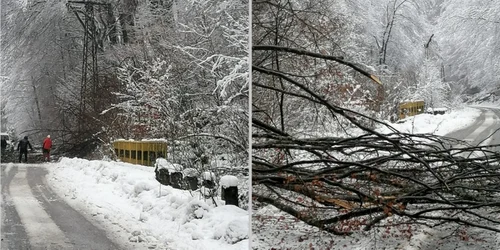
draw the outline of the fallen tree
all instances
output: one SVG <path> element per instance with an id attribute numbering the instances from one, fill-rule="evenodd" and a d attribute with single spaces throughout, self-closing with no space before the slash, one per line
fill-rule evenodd
<path id="1" fill-rule="evenodd" d="M 387 124 L 356 111 L 347 109 L 334 104 L 318 93 L 314 86 L 305 81 L 305 76 L 253 63 L 253 92 L 262 96 L 276 96 L 306 105 L 331 121 L 336 121 L 336 128 L 343 132 L 335 136 L 322 136 L 300 133 L 294 128 L 286 125 L 284 112 L 279 116 L 261 100 L 253 102 L 254 108 L 252 122 L 253 129 L 252 162 L 253 199 L 260 203 L 270 204 L 308 224 L 336 234 L 348 234 L 358 230 L 366 230 L 391 224 L 422 224 L 434 226 L 450 223 L 475 227 L 498 232 L 500 221 L 496 212 L 500 211 L 499 193 L 500 189 L 500 145 L 481 146 L 468 144 L 459 140 L 428 134 L 411 134 L 399 132 Z M 276 55 L 282 53 L 281 57 L 308 57 L 345 65 L 380 84 L 378 79 L 355 65 L 338 58 L 300 50 L 275 46 L 254 46 L 254 51 Z M 382 133 L 374 128 L 387 127 L 390 133 Z M 283 110 L 283 102 L 277 105 Z"/>

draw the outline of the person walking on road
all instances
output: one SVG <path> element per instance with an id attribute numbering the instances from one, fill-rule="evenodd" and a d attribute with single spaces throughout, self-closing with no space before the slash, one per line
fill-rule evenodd
<path id="1" fill-rule="evenodd" d="M 5 153 L 7 145 L 8 144 L 5 138 L 1 138 L 1 154 L 3 155 Z"/>
<path id="2" fill-rule="evenodd" d="M 48 136 L 44 139 L 42 148 L 44 159 L 45 160 L 48 162 L 50 162 L 50 151 L 52 147 L 52 140 L 50 139 L 50 135 L 46 135 Z"/>
<path id="3" fill-rule="evenodd" d="M 27 160 L 28 146 L 33 152 L 33 149 L 29 141 L 27 136 L 25 136 L 18 144 L 17 149 L 20 153 L 19 154 L 19 163 L 21 163 L 22 157 L 23 153 L 24 154 L 25 162 L 27 162 Z"/>
<path id="4" fill-rule="evenodd" d="M 4 162 L 6 157 L 5 157 L 7 145 L 8 144 L 5 138 L 2 137 L 1 140 L 1 147 L 0 158 L 0 162 Z"/>

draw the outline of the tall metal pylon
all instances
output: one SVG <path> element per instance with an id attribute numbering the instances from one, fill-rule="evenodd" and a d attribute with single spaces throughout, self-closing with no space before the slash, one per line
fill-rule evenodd
<path id="1" fill-rule="evenodd" d="M 97 59 L 99 42 L 98 39 L 98 32 L 96 22 L 95 13 L 103 10 L 108 11 L 110 7 L 110 4 L 91 1 L 68 1 L 67 5 L 75 14 L 79 22 L 82 24 L 84 33 L 83 40 L 83 44 L 81 86 L 81 92 L 80 113 L 83 117 L 87 110 L 89 100 L 87 100 L 89 92 L 90 91 L 95 94 L 98 90 L 99 86 L 98 57 Z M 94 99 L 92 107 L 96 110 L 96 106 Z"/>

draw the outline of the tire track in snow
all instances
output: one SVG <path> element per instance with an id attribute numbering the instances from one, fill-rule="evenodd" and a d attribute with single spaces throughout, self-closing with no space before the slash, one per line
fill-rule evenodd
<path id="1" fill-rule="evenodd" d="M 500 110 L 489 108 L 477 108 L 481 110 L 481 114 L 478 118 L 474 124 L 464 129 L 453 132 L 446 135 L 448 137 L 459 139 L 464 141 L 471 146 L 485 146 L 500 143 L 500 131 L 495 134 L 493 134 L 500 126 Z M 492 154 L 491 152 L 485 152 L 477 151 L 473 153 L 476 157 Z M 492 147 L 485 150 L 491 151 L 495 151 L 500 152 L 500 147 Z M 452 146 L 455 148 L 462 148 L 467 146 L 462 144 Z M 469 157 L 469 153 L 465 153 L 459 154 L 463 157 Z"/>
<path id="2" fill-rule="evenodd" d="M 484 110 L 484 119 L 480 125 L 470 134 L 463 140 L 467 141 L 473 145 L 489 145 L 491 138 L 487 138 L 496 130 L 495 126 L 498 122 L 498 118 L 496 114 L 491 110 Z"/>
<path id="3" fill-rule="evenodd" d="M 61 229 L 56 225 L 38 201 L 33 195 L 27 181 L 27 168 L 18 168 L 18 172 L 13 176 L 10 189 L 11 198 L 26 232 L 32 249 L 72 249 L 71 245 Z"/>
<path id="4" fill-rule="evenodd" d="M 1 206 L 2 214 L 1 212 L 2 219 L 1 234 L 2 240 L 0 245 L 2 250 L 13 249 L 29 249 L 30 247 L 28 237 L 13 203 L 10 193 L 10 184 L 14 176 L 17 172 L 17 167 L 13 167 L 13 163 L 1 165 L 1 189 L 2 195 Z"/>
<path id="5" fill-rule="evenodd" d="M 484 110 L 480 108 L 481 112 L 480 116 L 476 119 L 474 123 L 467 127 L 447 134 L 446 137 L 454 138 L 457 139 L 464 140 L 467 138 L 477 130 L 477 128 L 481 127 L 484 123 L 486 119 Z M 471 142 L 470 140 L 469 143 Z"/>
<path id="6" fill-rule="evenodd" d="M 75 249 L 100 249 L 105 250 L 125 249 L 125 246 L 119 247 L 108 238 L 106 232 L 102 230 L 88 220 L 81 214 L 66 203 L 49 188 L 46 179 L 47 170 L 45 168 L 37 167 L 29 168 L 27 175 L 28 183 L 34 195 L 38 200 L 40 204 L 51 217 L 56 225 L 64 231 L 65 235 L 74 246 Z"/>

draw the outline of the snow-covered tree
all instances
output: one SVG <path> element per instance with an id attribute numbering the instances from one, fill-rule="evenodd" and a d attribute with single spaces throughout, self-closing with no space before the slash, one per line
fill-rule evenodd
<path id="1" fill-rule="evenodd" d="M 498 79 L 500 72 L 499 62 L 500 42 L 500 22 L 499 24 L 500 10 L 499 5 L 494 1 L 466 1 L 462 0 L 454 1 L 442 1 L 437 26 L 436 38 L 439 42 L 444 60 L 443 66 L 446 80 L 456 82 L 452 85 L 454 89 L 461 89 L 464 85 L 465 94 L 478 94 L 480 98 L 499 90 L 499 85 Z"/>
<path id="2" fill-rule="evenodd" d="M 50 0 L 43 2 L 32 2 L 2 1 L 2 95 L 10 95 L 5 104 L 7 122 L 20 133 L 51 133 L 67 150 L 84 154 L 91 151 L 98 145 L 119 137 L 140 138 L 162 137 L 171 139 L 199 134 L 206 139 L 211 138 L 219 143 L 206 143 L 219 146 L 220 151 L 228 142 L 237 152 L 245 152 L 248 145 L 248 88 L 249 84 L 248 61 L 248 1 L 142 1 L 112 0 L 99 2 L 63 2 Z M 91 13 L 84 5 L 93 4 Z"/>
<path id="3" fill-rule="evenodd" d="M 248 3 L 228 1 L 190 1 L 159 6 L 164 10 L 152 9 L 148 3 L 139 4 L 135 23 L 139 26 L 135 32 L 141 38 L 137 43 L 123 45 L 131 52 L 119 54 L 123 61 L 117 74 L 124 89 L 116 93 L 120 100 L 112 106 L 128 127 L 115 135 L 134 138 L 166 138 L 172 141 L 177 140 L 191 141 L 192 149 L 197 154 L 212 157 L 222 153 L 233 152 L 241 164 L 247 160 L 246 151 L 248 144 L 248 88 L 249 84 L 248 61 Z M 158 13 L 169 13 L 172 17 L 159 16 Z M 140 128 L 140 133 L 131 130 Z M 146 53 L 136 53 L 142 50 Z"/>

